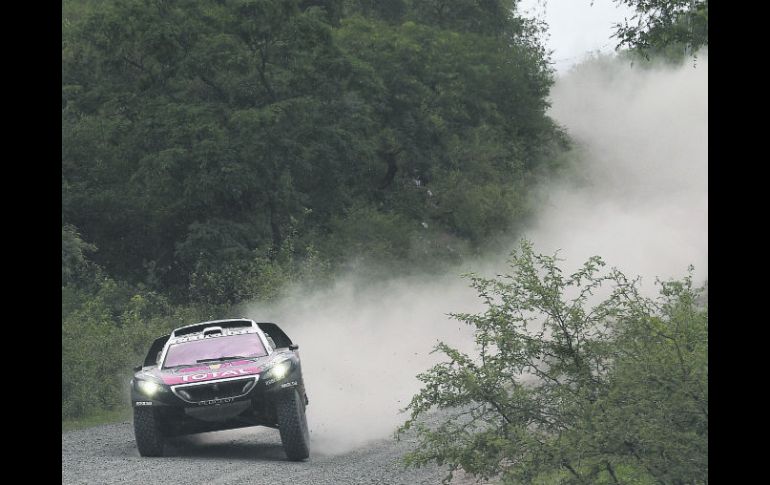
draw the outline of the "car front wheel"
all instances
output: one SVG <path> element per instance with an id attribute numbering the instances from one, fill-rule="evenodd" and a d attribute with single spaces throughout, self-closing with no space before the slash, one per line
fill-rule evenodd
<path id="1" fill-rule="evenodd" d="M 309 434 L 305 411 L 305 403 L 295 388 L 289 392 L 287 392 L 277 400 L 277 413 L 279 430 L 284 450 L 289 460 L 294 461 L 300 461 L 309 457 Z"/>
<path id="2" fill-rule="evenodd" d="M 159 420 L 157 413 L 153 408 L 134 408 L 134 425 L 135 437 L 139 454 L 144 457 L 148 457 L 162 456 L 163 452 L 164 439 L 160 429 Z"/>

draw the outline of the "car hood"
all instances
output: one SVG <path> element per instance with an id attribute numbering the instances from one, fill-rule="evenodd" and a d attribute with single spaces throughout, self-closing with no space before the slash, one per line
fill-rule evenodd
<path id="1" fill-rule="evenodd" d="M 165 385 L 174 385 L 208 381 L 218 379 L 232 378 L 259 374 L 267 368 L 284 359 L 276 356 L 266 356 L 262 357 L 221 362 L 212 362 L 160 370 L 156 368 L 143 372 L 161 380 Z"/>

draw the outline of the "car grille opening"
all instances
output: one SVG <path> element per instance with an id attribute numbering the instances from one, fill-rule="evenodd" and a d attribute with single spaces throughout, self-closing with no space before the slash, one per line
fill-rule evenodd
<path id="1" fill-rule="evenodd" d="M 248 378 L 222 382 L 203 383 L 189 386 L 177 390 L 176 394 L 188 401 L 195 402 L 217 399 L 231 398 L 241 396 L 247 393 L 253 388 L 256 383 L 255 378 Z"/>

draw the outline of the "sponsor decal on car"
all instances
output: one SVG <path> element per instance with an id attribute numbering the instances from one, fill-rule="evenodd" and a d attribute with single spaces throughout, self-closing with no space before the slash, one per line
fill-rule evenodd
<path id="1" fill-rule="evenodd" d="M 212 364 L 205 364 L 195 365 L 174 370 L 174 374 L 181 374 L 193 372 L 205 372 L 213 369 L 215 370 L 222 367 L 228 368 L 231 367 L 235 367 L 247 365 L 255 363 L 251 360 L 240 360 L 236 361 L 222 363 Z M 213 366 L 220 366 L 218 367 L 211 367 Z"/>
<path id="2" fill-rule="evenodd" d="M 222 379 L 257 374 L 263 370 L 258 366 L 251 366 L 234 369 L 230 369 L 222 371 L 199 372 L 180 375 L 168 376 L 163 376 L 163 380 L 165 384 L 170 385 L 182 384 L 217 379 Z"/>
<path id="3" fill-rule="evenodd" d="M 230 397 L 226 398 L 217 398 L 209 400 L 200 401 L 199 400 L 198 405 L 203 406 L 220 404 L 233 402 L 234 398 Z"/>
<path id="4" fill-rule="evenodd" d="M 290 381 L 292 382 L 285 383 L 280 386 L 282 388 L 293 387 L 298 385 L 297 381 Z"/>
<path id="5" fill-rule="evenodd" d="M 150 406 L 153 404 L 152 401 L 137 401 L 136 404 L 136 406 Z"/>

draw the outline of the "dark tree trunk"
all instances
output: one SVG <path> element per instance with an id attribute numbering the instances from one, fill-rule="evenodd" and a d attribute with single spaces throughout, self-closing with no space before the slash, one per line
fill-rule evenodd
<path id="1" fill-rule="evenodd" d="M 273 249 L 275 253 L 279 250 L 282 242 L 282 238 L 280 225 L 278 213 L 275 201 L 271 198 L 269 201 L 268 206 L 270 214 L 269 215 L 270 224 L 272 236 Z"/>
<path id="2" fill-rule="evenodd" d="M 380 154 L 385 161 L 387 165 L 388 169 L 379 187 L 380 191 L 381 190 L 385 189 L 391 185 L 394 179 L 398 169 L 396 159 L 397 151 L 382 151 L 381 149 Z"/>

